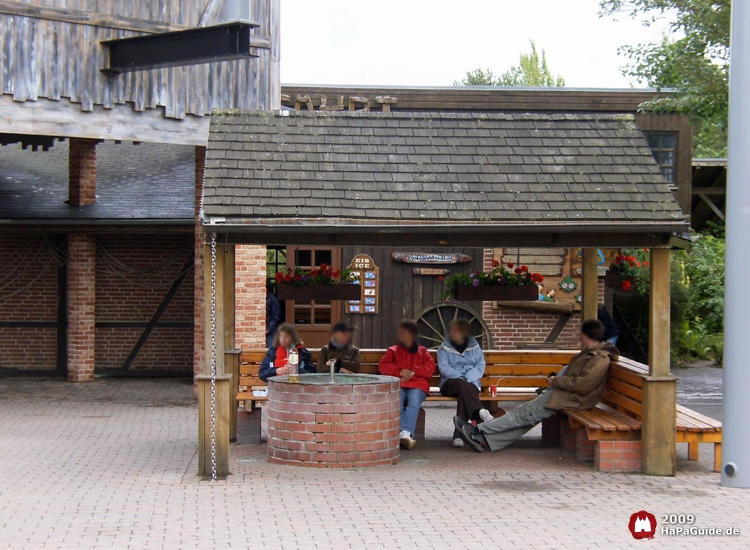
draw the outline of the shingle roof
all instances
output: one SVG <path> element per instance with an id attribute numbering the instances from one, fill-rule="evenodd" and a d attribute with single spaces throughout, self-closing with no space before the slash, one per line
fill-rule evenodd
<path id="1" fill-rule="evenodd" d="M 31 221 L 55 223 L 92 223 L 111 222 L 134 223 L 189 223 L 194 219 L 195 183 L 195 149 L 191 146 L 103 142 L 97 145 L 97 204 L 76 208 L 64 203 L 68 198 L 68 142 L 58 142 L 48 151 L 23 150 L 19 144 L 0 146 L 0 220 L 9 223 L 21 223 Z"/>
<path id="2" fill-rule="evenodd" d="M 632 116 L 608 114 L 437 113 L 293 112 L 216 113 L 211 121 L 204 196 L 204 219 L 225 218 L 224 224 L 245 226 L 304 224 L 309 231 L 317 224 L 355 225 L 362 229 L 370 225 L 430 224 L 438 228 L 458 224 L 497 226 L 594 225 L 611 228 L 619 224 L 679 228 L 686 226 L 684 218 Z"/>

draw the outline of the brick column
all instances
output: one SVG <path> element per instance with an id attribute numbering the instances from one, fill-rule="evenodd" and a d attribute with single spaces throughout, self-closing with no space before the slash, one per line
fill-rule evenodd
<path id="1" fill-rule="evenodd" d="M 67 308 L 68 322 L 67 339 L 68 361 L 68 380 L 76 382 L 93 380 L 95 364 L 95 332 L 96 258 L 95 237 L 89 235 L 71 234 L 68 238 L 68 289 Z"/>
<path id="2" fill-rule="evenodd" d="M 96 150 L 97 140 L 78 138 L 70 138 L 69 143 L 69 205 L 78 207 L 96 203 Z"/>
<path id="3" fill-rule="evenodd" d="M 194 374 L 198 375 L 202 372 L 204 365 L 204 336 L 205 323 L 204 300 L 204 251 L 205 239 L 202 226 L 199 219 L 205 164 L 206 147 L 196 145 L 195 152 L 195 217 L 194 280 L 194 342 L 193 346 Z"/>
<path id="4" fill-rule="evenodd" d="M 238 245 L 235 249 L 236 291 L 235 301 L 236 307 L 235 317 L 236 329 L 235 344 L 237 348 L 264 348 L 266 344 L 265 329 L 266 267 L 266 247 L 258 245 Z"/>

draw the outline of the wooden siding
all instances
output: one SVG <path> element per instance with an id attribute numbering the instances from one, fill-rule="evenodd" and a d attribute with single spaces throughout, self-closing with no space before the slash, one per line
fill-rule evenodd
<path id="1" fill-rule="evenodd" d="M 106 66 L 106 48 L 100 41 L 139 35 L 143 33 L 215 24 L 220 21 L 223 2 L 215 0 L 33 0 L 29 2 L 0 1 L 0 93 L 10 95 L 16 103 L 45 99 L 78 104 L 82 112 L 93 112 L 98 106 L 108 109 L 127 104 L 136 112 L 158 109 L 164 118 L 182 119 L 189 115 L 207 116 L 214 109 L 270 109 L 279 107 L 278 70 L 274 66 L 278 60 L 278 0 L 257 0 L 252 3 L 253 17 L 261 26 L 253 34 L 271 38 L 272 50 L 258 49 L 259 58 L 129 73 L 110 77 L 100 71 Z"/>
<path id="2" fill-rule="evenodd" d="M 482 270 L 484 250 L 480 248 L 439 248 L 419 247 L 413 248 L 373 247 L 344 247 L 341 265 L 347 266 L 356 254 L 366 254 L 372 257 L 376 266 L 380 268 L 380 312 L 374 315 L 344 314 L 343 319 L 355 327 L 354 340 L 358 346 L 364 348 L 383 348 L 392 345 L 395 341 L 397 323 L 405 318 L 413 318 L 428 306 L 441 301 L 446 286 L 434 276 L 414 275 L 411 270 L 415 267 L 443 267 L 449 269 L 451 274 L 471 271 L 475 269 Z M 429 266 L 394 262 L 391 258 L 391 254 L 396 251 L 411 252 L 438 252 L 442 254 L 458 252 L 467 254 L 472 257 L 472 261 L 464 264 Z M 466 305 L 476 310 L 481 317 L 482 306 L 481 302 L 467 302 Z"/>
<path id="3" fill-rule="evenodd" d="M 640 129 L 645 132 L 672 132 L 677 135 L 676 168 L 676 176 L 675 180 L 676 188 L 674 194 L 683 212 L 687 215 L 691 214 L 692 186 L 692 132 L 689 116 L 677 113 L 638 113 L 635 118 Z"/>
<path id="4" fill-rule="evenodd" d="M 293 107 L 297 95 L 309 95 L 315 108 L 319 107 L 321 95 L 327 95 L 328 105 L 336 104 L 339 95 L 345 95 L 344 105 L 348 106 L 350 96 L 366 97 L 371 100 L 371 106 L 374 111 L 380 107 L 373 101 L 377 96 L 389 96 L 397 98 L 397 102 L 391 105 L 391 110 L 424 111 L 460 111 L 464 110 L 491 111 L 521 110 L 526 111 L 595 111 L 635 113 L 644 101 L 669 94 L 652 90 L 625 90 L 550 88 L 456 87 L 434 88 L 397 87 L 284 85 L 281 92 L 290 98 L 285 104 Z"/>

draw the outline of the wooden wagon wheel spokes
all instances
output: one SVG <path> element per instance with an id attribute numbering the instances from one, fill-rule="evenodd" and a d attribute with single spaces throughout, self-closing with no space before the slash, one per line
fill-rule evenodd
<path id="1" fill-rule="evenodd" d="M 489 329 L 479 313 L 466 305 L 454 302 L 439 302 L 426 307 L 415 317 L 419 330 L 418 337 L 427 348 L 436 349 L 447 337 L 449 323 L 458 319 L 466 319 L 471 327 L 471 332 L 483 349 L 491 349 L 492 342 Z"/>

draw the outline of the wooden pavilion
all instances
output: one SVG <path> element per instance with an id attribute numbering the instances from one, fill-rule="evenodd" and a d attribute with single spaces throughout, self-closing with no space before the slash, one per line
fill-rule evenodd
<path id="1" fill-rule="evenodd" d="M 234 349 L 234 278 L 232 257 L 234 244 L 311 244 L 383 246 L 397 238 L 402 245 L 446 247 L 457 243 L 474 246 L 583 247 L 583 318 L 597 316 L 597 247 L 645 247 L 651 249 L 651 290 L 649 374 L 643 389 L 643 473 L 674 476 L 676 380 L 670 373 L 669 313 L 670 245 L 673 234 L 688 228 L 684 216 L 632 115 L 597 113 L 476 113 L 268 112 L 221 112 L 212 116 L 203 193 L 202 222 L 205 233 L 216 238 L 215 259 L 216 333 L 207 332 L 207 350 L 215 338 L 218 393 L 217 446 L 223 453 L 228 447 L 229 380 L 223 373 L 224 351 Z M 209 410 L 208 379 L 200 379 L 201 415 L 206 420 Z M 211 265 L 207 261 L 206 288 L 210 293 Z M 207 438 L 203 427 L 201 457 L 205 456 Z M 208 317 L 212 301 L 206 301 Z"/>

